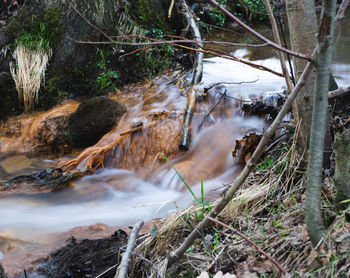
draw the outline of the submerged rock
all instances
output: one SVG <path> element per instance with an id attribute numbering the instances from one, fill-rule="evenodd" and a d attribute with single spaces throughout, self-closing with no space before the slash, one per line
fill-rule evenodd
<path id="1" fill-rule="evenodd" d="M 99 141 L 101 137 L 111 130 L 119 121 L 127 109 L 125 105 L 117 101 L 112 100 L 107 97 L 104 96 L 91 99 L 79 105 L 78 109 L 69 116 L 69 133 L 74 143 L 74 147 L 83 148 L 93 145 Z"/>

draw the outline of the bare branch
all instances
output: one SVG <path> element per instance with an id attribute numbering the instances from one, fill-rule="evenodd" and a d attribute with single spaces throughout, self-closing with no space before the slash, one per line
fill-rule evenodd
<path id="1" fill-rule="evenodd" d="M 270 20 L 272 27 L 273 35 L 275 40 L 278 45 L 282 45 L 278 30 L 276 21 L 271 7 L 270 0 L 264 0 L 266 8 L 267 9 Z M 286 83 L 288 89 L 288 93 L 290 93 L 293 89 L 293 85 L 286 66 L 286 62 L 284 54 L 280 50 L 278 53 L 281 65 L 282 71 L 283 72 Z"/>
<path id="2" fill-rule="evenodd" d="M 237 230 L 227 225 L 222 222 L 215 219 L 209 216 L 207 216 L 208 219 L 220 225 L 236 234 L 244 239 L 250 244 L 254 246 L 257 250 L 259 252 L 268 258 L 272 263 L 276 265 L 279 270 L 284 274 L 286 274 L 286 272 L 282 266 L 273 258 L 270 256 L 264 251 L 256 244 L 245 235 Z"/>
<path id="3" fill-rule="evenodd" d="M 120 38 L 125 39 L 129 39 L 133 37 L 139 38 L 143 38 L 149 40 L 154 40 L 151 42 L 141 42 L 135 43 L 116 41 L 102 42 L 104 41 L 83 41 L 74 39 L 70 37 L 68 38 L 70 39 L 76 43 L 83 44 L 92 44 L 96 45 L 101 44 L 109 44 L 122 45 L 137 46 L 152 45 L 173 44 L 177 43 L 190 44 L 202 43 L 203 44 L 212 44 L 224 46 L 239 47 L 244 47 L 259 48 L 268 46 L 268 44 L 267 43 L 259 44 L 249 44 L 235 43 L 222 41 L 206 41 L 200 40 L 198 41 L 186 39 L 172 40 L 158 40 L 150 38 L 140 35 L 129 35 L 127 36 L 120 36 Z M 170 37 L 172 36 L 168 35 L 166 36 Z M 110 38 L 114 38 L 116 37 L 112 37 Z"/>
<path id="4" fill-rule="evenodd" d="M 132 252 L 136 246 L 136 242 L 137 236 L 140 230 L 144 223 L 141 219 L 135 225 L 130 235 L 127 247 L 127 249 L 123 255 L 122 258 L 122 263 L 121 261 L 119 276 L 118 274 L 118 277 L 116 273 L 115 278 L 126 278 L 128 274 L 129 261 L 131 257 Z"/>
<path id="5" fill-rule="evenodd" d="M 335 24 L 338 25 L 340 21 L 341 21 L 344 16 L 344 14 L 349 4 L 349 0 L 343 0 L 337 13 L 335 20 Z"/>
<path id="6" fill-rule="evenodd" d="M 255 36 L 266 43 L 270 46 L 278 50 L 291 55 L 302 59 L 308 60 L 312 59 L 308 55 L 300 54 L 282 47 L 268 39 L 262 35 L 251 28 L 243 22 L 214 0 L 208 0 L 211 4 L 219 9 L 224 13 L 230 18 L 240 25 Z"/>

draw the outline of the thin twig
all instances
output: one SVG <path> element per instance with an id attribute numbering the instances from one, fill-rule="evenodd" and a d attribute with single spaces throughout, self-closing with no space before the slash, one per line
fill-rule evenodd
<path id="1" fill-rule="evenodd" d="M 114 42 L 108 35 L 95 25 L 90 22 L 83 14 L 81 14 L 79 10 L 70 3 L 70 1 L 67 1 L 70 6 L 84 21 L 93 28 L 99 32 L 112 42 Z"/>
<path id="2" fill-rule="evenodd" d="M 137 236 L 140 230 L 144 223 L 144 221 L 143 220 L 139 220 L 135 225 L 130 235 L 128 243 L 127 248 L 124 254 L 123 253 L 120 269 L 118 277 L 116 273 L 115 278 L 126 278 L 128 274 L 129 261 L 131 257 L 132 252 L 136 246 L 136 242 Z"/>
<path id="3" fill-rule="evenodd" d="M 197 132 L 199 132 L 203 125 L 206 120 L 209 116 L 214 110 L 221 101 L 226 95 L 227 90 L 225 90 L 225 92 L 221 95 L 219 99 L 215 104 L 203 118 L 200 124 L 198 125 Z"/>
<path id="4" fill-rule="evenodd" d="M 237 85 L 249 83 L 254 83 L 258 81 L 260 79 L 255 79 L 257 80 L 250 81 L 234 82 L 221 82 L 215 83 L 211 85 L 207 88 L 204 88 L 204 92 L 208 92 L 210 90 L 214 87 L 218 85 L 224 84 L 233 85 Z"/>
<path id="5" fill-rule="evenodd" d="M 259 252 L 268 258 L 272 263 L 276 265 L 279 270 L 284 274 L 286 274 L 286 272 L 282 266 L 273 258 L 270 256 L 265 252 L 256 244 L 250 239 L 245 235 L 237 230 L 229 226 L 224 223 L 213 218 L 209 216 L 207 216 L 208 219 L 230 230 L 234 233 L 246 240 L 249 243 L 254 246 L 257 250 Z"/>
<path id="6" fill-rule="evenodd" d="M 227 42 L 223 41 L 224 42 L 218 41 L 206 41 L 200 40 L 198 41 L 186 39 L 170 40 L 159 40 L 150 38 L 140 35 L 129 35 L 125 36 L 118 36 L 118 38 L 129 39 L 133 37 L 146 39 L 148 40 L 152 40 L 152 42 L 137 42 L 131 43 L 133 42 L 111 41 L 87 41 L 77 40 L 70 37 L 68 38 L 76 43 L 83 44 L 92 44 L 96 45 L 101 44 L 110 44 L 121 45 L 134 46 L 155 45 L 170 44 L 177 43 L 192 44 L 197 43 L 208 44 L 212 44 L 224 46 L 239 47 L 243 47 L 260 48 L 268 46 L 268 43 L 258 44 L 247 44 Z M 116 38 L 115 36 L 110 38 Z M 166 35 L 169 37 L 171 35 Z"/>
<path id="7" fill-rule="evenodd" d="M 245 29 L 261 40 L 268 44 L 270 46 L 278 50 L 296 57 L 307 60 L 310 60 L 311 58 L 310 56 L 292 51 L 280 46 L 277 44 L 268 39 L 264 36 L 254 30 L 247 25 L 238 18 L 231 13 L 217 2 L 214 0 L 208 0 L 212 5 L 216 7 L 224 13 L 230 18 L 234 21 L 240 25 Z"/>
<path id="8" fill-rule="evenodd" d="M 183 40 L 161 41 L 157 41 L 141 43 L 134 43 L 112 42 L 100 42 L 84 41 L 78 40 L 68 37 L 70 39 L 76 43 L 83 44 L 111 44 L 124 45 L 122 44 L 136 46 L 146 45 L 150 45 L 169 44 L 181 48 L 189 50 L 196 52 L 199 52 L 212 55 L 226 59 L 236 61 L 250 66 L 257 69 L 269 72 L 276 75 L 280 77 L 284 77 L 284 74 L 275 71 L 265 66 L 256 64 L 252 62 L 242 59 L 236 57 L 230 53 L 223 50 L 206 48 L 203 47 L 202 49 L 192 47 L 179 44 L 180 43 L 201 43 L 204 41 Z M 220 53 L 217 52 L 222 52 Z"/>

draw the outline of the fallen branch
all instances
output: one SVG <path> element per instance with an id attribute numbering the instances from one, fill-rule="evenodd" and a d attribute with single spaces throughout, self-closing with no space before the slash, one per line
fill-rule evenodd
<path id="1" fill-rule="evenodd" d="M 129 261 L 131 257 L 132 252 L 136 246 L 136 242 L 137 236 L 140 230 L 144 223 L 141 219 L 135 225 L 130 235 L 126 251 L 125 252 L 122 257 L 122 261 L 120 266 L 120 270 L 118 275 L 118 277 L 116 272 L 115 278 L 126 278 L 128 274 Z"/>
<path id="2" fill-rule="evenodd" d="M 296 85 L 284 104 L 276 118 L 271 125 L 265 132 L 258 146 L 240 174 L 227 192 L 217 203 L 208 216 L 215 218 L 226 206 L 232 199 L 234 195 L 243 183 L 251 171 L 256 165 L 260 157 L 264 152 L 266 146 L 272 137 L 282 121 L 285 115 L 289 112 L 293 102 L 303 86 L 305 85 L 306 80 L 310 73 L 313 67 L 313 63 L 309 61 L 304 70 Z M 181 245 L 174 251 L 169 254 L 168 259 L 168 263 L 171 264 L 180 258 L 193 243 L 193 242 L 199 235 L 202 230 L 210 224 L 210 220 L 208 218 L 204 218 L 193 230 Z M 316 49 L 312 56 L 316 54 Z"/>
<path id="3" fill-rule="evenodd" d="M 209 116 L 214 110 L 221 101 L 226 95 L 227 90 L 224 90 L 226 91 L 222 94 L 221 95 L 219 99 L 215 104 L 203 118 L 200 124 L 198 125 L 197 132 L 199 132 L 203 125 L 206 120 Z"/>
<path id="4" fill-rule="evenodd" d="M 196 100 L 196 93 L 193 86 L 199 84 L 202 78 L 203 68 L 203 56 L 204 56 L 203 52 L 196 52 L 196 56 L 195 67 L 191 84 L 188 94 L 188 99 L 187 106 L 185 114 L 182 134 L 179 146 L 179 148 L 184 150 L 188 150 L 190 141 L 191 125 L 192 118 L 195 106 Z M 198 48 L 203 48 L 203 44 L 200 43 L 201 39 L 200 32 L 191 12 L 185 0 L 182 0 L 182 5 L 184 9 L 184 14 L 187 20 L 193 31 L 195 41 L 197 41 Z"/>
<path id="5" fill-rule="evenodd" d="M 265 252 L 256 244 L 245 235 L 240 232 L 237 230 L 227 225 L 222 222 L 215 219 L 209 216 L 207 216 L 208 219 L 230 230 L 234 233 L 246 240 L 249 243 L 254 246 L 257 250 L 259 252 L 268 258 L 272 263 L 276 265 L 279 270 L 284 274 L 286 274 L 286 272 L 282 266 L 273 258 L 270 256 Z"/>
<path id="6" fill-rule="evenodd" d="M 145 129 L 150 128 L 156 125 L 158 123 L 155 121 L 153 122 L 152 122 L 146 125 L 142 125 L 134 128 L 132 128 L 126 131 L 120 133 L 120 136 L 122 136 L 134 133 L 141 130 Z"/>
<path id="7" fill-rule="evenodd" d="M 335 90 L 331 91 L 328 92 L 328 99 L 331 100 L 337 97 L 340 97 L 350 93 L 350 87 L 341 87 Z"/>

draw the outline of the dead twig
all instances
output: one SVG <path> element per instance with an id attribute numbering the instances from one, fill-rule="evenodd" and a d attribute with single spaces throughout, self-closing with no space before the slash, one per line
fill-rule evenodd
<path id="1" fill-rule="evenodd" d="M 132 128 L 126 131 L 120 133 L 120 136 L 122 136 L 134 133 L 138 131 L 152 127 L 156 125 L 157 123 L 155 120 L 154 122 L 150 122 L 150 123 L 146 125 L 142 125 L 134 128 Z"/>
<path id="2" fill-rule="evenodd" d="M 207 88 L 204 88 L 204 93 L 208 92 L 209 90 L 218 85 L 224 84 L 231 85 L 237 85 L 250 83 L 254 83 L 258 81 L 260 79 L 255 79 L 257 80 L 250 81 L 234 82 L 221 82 L 215 83 L 211 85 Z"/>
<path id="3" fill-rule="evenodd" d="M 226 91 L 222 94 L 221 95 L 219 99 L 215 104 L 203 118 L 200 124 L 198 125 L 197 132 L 199 132 L 202 127 L 204 123 L 207 119 L 209 116 L 214 110 L 224 97 L 226 97 L 226 94 L 227 90 L 224 90 Z"/>
<path id="4" fill-rule="evenodd" d="M 270 256 L 265 252 L 256 244 L 245 235 L 237 230 L 227 225 L 222 222 L 215 219 L 209 216 L 207 216 L 208 219 L 222 226 L 236 234 L 244 239 L 250 244 L 256 248 L 258 252 L 259 252 L 268 258 L 272 263 L 276 265 L 279 270 L 284 274 L 286 274 L 286 272 L 282 266 L 273 258 Z"/>
<path id="5" fill-rule="evenodd" d="M 130 235 L 126 251 L 125 252 L 122 257 L 122 261 L 121 261 L 119 274 L 116 273 L 115 278 L 126 278 L 128 274 L 129 261 L 131 257 L 132 251 L 135 249 L 137 236 L 140 230 L 144 223 L 143 220 L 139 220 L 135 225 Z"/>

